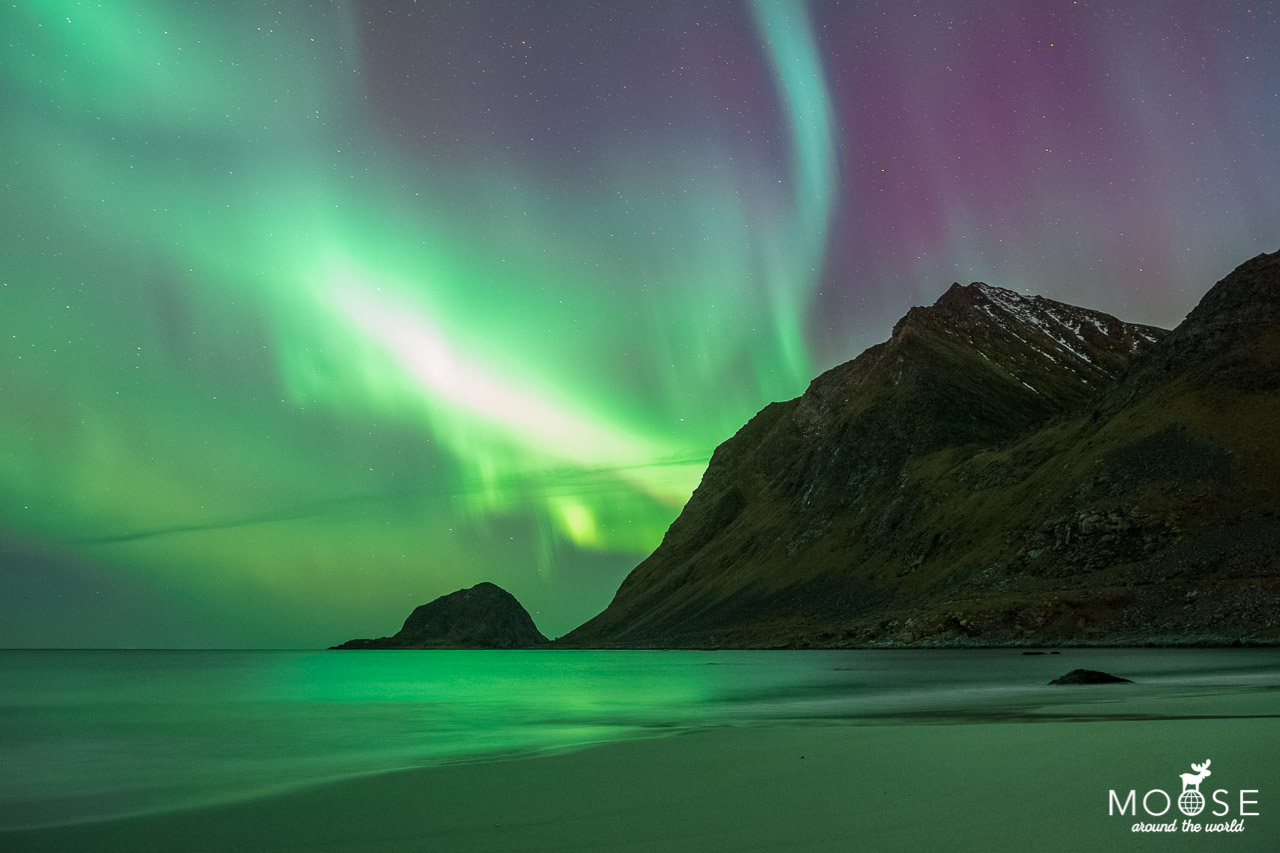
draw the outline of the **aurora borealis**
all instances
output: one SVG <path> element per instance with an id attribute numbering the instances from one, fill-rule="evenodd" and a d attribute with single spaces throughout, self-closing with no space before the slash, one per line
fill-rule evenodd
<path id="1" fill-rule="evenodd" d="M 1276 3 L 757 2 L 158 2 L 16 2 L 0 10 L 0 364 L 0 645 L 313 646 L 393 632 L 414 605 L 486 579 L 513 591 L 548 635 L 562 634 L 604 607 L 624 574 L 661 540 L 716 446 L 767 402 L 799 395 L 813 376 L 882 339 L 908 306 L 930 302 L 953 281 L 983 280 L 1113 312 L 1127 320 L 1171 326 L 1232 266 L 1280 243 L 1280 14 Z"/>

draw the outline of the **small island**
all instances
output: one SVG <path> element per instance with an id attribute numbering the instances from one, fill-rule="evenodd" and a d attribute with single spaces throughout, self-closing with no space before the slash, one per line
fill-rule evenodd
<path id="1" fill-rule="evenodd" d="M 418 649 L 526 649 L 549 645 L 550 641 L 539 631 L 528 612 L 512 594 L 493 583 L 483 582 L 472 587 L 454 592 L 415 608 L 395 635 L 373 639 L 353 639 L 332 648 L 337 650 Z"/>

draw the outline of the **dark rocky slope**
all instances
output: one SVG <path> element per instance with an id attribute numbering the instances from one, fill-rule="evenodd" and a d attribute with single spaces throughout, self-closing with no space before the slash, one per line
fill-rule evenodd
<path id="1" fill-rule="evenodd" d="M 1280 523 L 1275 516 L 1280 456 L 1272 435 L 1280 414 L 1280 253 L 1255 257 L 1217 284 L 1173 333 L 1126 323 L 1104 314 L 983 285 L 954 286 L 931 307 L 911 309 L 887 341 L 817 378 L 801 398 L 768 406 L 715 452 L 702 482 L 654 554 L 628 575 L 608 609 L 561 640 L 564 645 L 707 647 L 1075 643 L 1207 643 L 1280 639 Z"/>
<path id="2" fill-rule="evenodd" d="M 485 582 L 444 596 L 416 608 L 406 620 L 400 631 L 393 636 L 374 639 L 354 639 L 332 648 L 345 650 L 356 649 L 520 649 L 546 645 L 550 642 L 539 632 L 527 611 L 511 594 L 494 584 Z"/>

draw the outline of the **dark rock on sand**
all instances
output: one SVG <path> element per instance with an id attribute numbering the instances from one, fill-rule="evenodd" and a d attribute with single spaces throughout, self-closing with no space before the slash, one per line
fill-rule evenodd
<path id="1" fill-rule="evenodd" d="M 1119 683 L 1134 683 L 1129 679 L 1123 678 L 1099 671 L 1083 669 L 1076 669 L 1048 683 L 1052 685 L 1081 685 Z"/>

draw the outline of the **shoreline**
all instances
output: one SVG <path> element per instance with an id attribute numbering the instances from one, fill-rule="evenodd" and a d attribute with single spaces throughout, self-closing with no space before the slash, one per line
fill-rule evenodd
<path id="1" fill-rule="evenodd" d="M 354 777 L 238 802 L 43 829 L 0 833 L 0 848 L 17 851 L 90 850 L 475 850 L 897 850 L 944 842 L 953 850 L 1112 849 L 1131 844 L 1142 848 L 1268 850 L 1280 847 L 1280 740 L 1274 737 L 1280 702 L 1274 690 L 1176 696 L 1155 700 L 1074 687 L 1022 717 L 900 721 L 853 724 L 842 721 L 716 728 L 510 757 L 468 761 Z M 1256 788 L 1261 815 L 1244 818 L 1245 832 L 1222 835 L 1140 835 L 1130 831 L 1134 818 L 1107 814 L 1107 791 L 1175 786 L 1184 763 L 1208 757 L 1224 789 Z"/>
<path id="2" fill-rule="evenodd" d="M 1034 648 L 1045 649 L 1063 649 L 1120 650 L 1143 649 L 1174 651 L 1184 649 L 1216 649 L 1234 651 L 1251 648 L 1272 649 L 1280 647 L 1280 639 L 1243 639 L 1230 641 L 1144 642 L 1120 643 L 1111 640 L 1105 641 L 1069 640 L 1056 643 L 1040 642 L 979 643 L 922 641 L 918 644 L 888 641 L 876 644 L 834 645 L 771 645 L 713 646 L 709 645 L 625 646 L 581 646 L 553 643 L 548 645 L 511 650 L 652 651 L 842 651 L 985 649 L 993 650 Z M 419 649 L 429 651 L 450 650 L 446 649 Z M 386 650 L 418 650 L 414 649 L 381 649 Z"/>
<path id="3" fill-rule="evenodd" d="M 1040 649 L 1049 650 L 1081 649 L 1097 651 L 1110 650 L 1208 650 L 1239 651 L 1249 649 L 1280 649 L 1280 638 L 1251 638 L 1229 640 L 1217 639 L 1193 640 L 1177 642 L 1137 641 L 1126 643 L 1109 640 L 1066 640 L 1059 642 L 1010 642 L 976 643 L 964 641 L 945 642 L 933 640 L 914 643 L 891 641 L 845 645 L 793 644 L 753 645 L 630 645 L 602 646 L 561 644 L 557 640 L 546 646 L 516 649 L 512 651 L 721 651 L 875 651 L 1011 650 Z M 421 649 L 435 651 L 440 649 Z"/>
<path id="4" fill-rule="evenodd" d="M 906 650 L 996 650 L 1047 649 L 1131 650 L 1142 649 L 1175 651 L 1180 650 L 1212 650 L 1271 649 L 1280 648 L 1280 638 L 1245 638 L 1229 639 L 1216 638 L 1178 641 L 1135 641 L 1128 643 L 1113 640 L 1064 640 L 1059 642 L 1016 641 L 987 643 L 922 641 L 918 644 L 890 641 L 849 645 L 667 645 L 661 646 L 631 645 L 582 645 L 562 644 L 556 639 L 544 645 L 511 648 L 450 646 L 438 648 L 341 648 L 337 646 L 276 648 L 224 647 L 3 647 L 0 652 L 40 652 L 44 651 L 77 652 L 309 652 L 332 651 L 488 651 L 502 652 L 521 651 L 883 651 Z"/>

